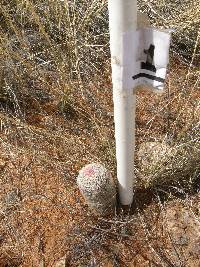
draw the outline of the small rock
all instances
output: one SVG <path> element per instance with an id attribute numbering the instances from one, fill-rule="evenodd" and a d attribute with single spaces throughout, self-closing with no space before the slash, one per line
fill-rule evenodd
<path id="1" fill-rule="evenodd" d="M 165 143 L 155 142 L 145 142 L 140 145 L 138 153 L 138 159 L 144 168 L 148 167 L 149 166 L 154 165 L 163 160 L 170 151 L 171 150 L 170 146 Z"/>
<path id="2" fill-rule="evenodd" d="M 6 195 L 1 198 L 0 201 L 0 209 L 7 214 L 8 214 L 17 209 L 17 207 L 19 207 L 21 199 L 20 198 L 20 193 L 17 189 L 13 189 L 15 190 L 12 190 L 6 193 Z"/>
<path id="3" fill-rule="evenodd" d="M 170 236 L 168 247 L 171 255 L 175 254 L 172 258 L 174 261 L 177 260 L 177 251 L 181 251 L 181 255 L 183 254 L 187 260 L 188 266 L 200 266 L 200 261 L 199 257 L 200 249 L 200 225 L 198 220 L 195 216 L 193 212 L 189 207 L 184 205 L 184 203 L 174 201 L 165 206 L 165 208 L 162 212 L 164 220 L 162 223 L 162 229 L 164 229 L 163 233 L 167 233 L 167 236 Z M 176 249 L 175 253 L 171 253 L 174 251 L 174 246 Z M 166 242 L 167 245 L 167 239 Z"/>
<path id="4" fill-rule="evenodd" d="M 177 234 L 176 240 L 173 242 L 177 245 L 184 246 L 184 245 L 188 245 L 189 241 L 189 238 L 187 236 L 181 235 L 179 238 Z"/>
<path id="5" fill-rule="evenodd" d="M 65 267 L 66 265 L 66 257 L 61 258 L 59 261 L 56 262 L 54 267 Z"/>

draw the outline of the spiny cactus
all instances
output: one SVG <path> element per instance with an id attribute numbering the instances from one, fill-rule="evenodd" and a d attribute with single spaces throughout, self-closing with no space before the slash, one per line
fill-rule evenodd
<path id="1" fill-rule="evenodd" d="M 110 173 L 110 172 L 107 171 L 105 167 L 100 164 L 96 163 L 92 163 L 92 164 L 87 165 L 81 169 L 77 178 L 77 183 L 82 194 L 87 204 L 95 213 L 106 214 L 110 213 L 114 208 L 116 204 L 116 190 L 114 182 Z"/>

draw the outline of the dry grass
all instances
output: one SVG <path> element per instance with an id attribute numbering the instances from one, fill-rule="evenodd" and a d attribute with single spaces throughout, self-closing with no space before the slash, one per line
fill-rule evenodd
<path id="1" fill-rule="evenodd" d="M 152 164 L 150 168 L 142 168 L 137 160 L 136 165 L 137 182 L 135 203 L 128 212 L 118 209 L 115 215 L 107 218 L 98 218 L 90 214 L 77 189 L 76 177 L 80 168 L 89 162 L 102 162 L 109 168 L 115 178 L 115 154 L 112 97 L 109 58 L 107 7 L 106 1 L 56 1 L 2 1 L 0 7 L 1 46 L 0 61 L 0 138 L 1 142 L 0 169 L 1 224 L 0 231 L 0 266 L 38 266 L 42 262 L 45 267 L 55 266 L 55 261 L 66 254 L 66 266 L 198 266 L 198 257 L 189 256 L 189 260 L 184 259 L 189 250 L 174 242 L 171 236 L 172 227 L 168 229 L 166 217 L 171 212 L 171 206 L 176 206 L 179 214 L 184 206 L 191 215 L 194 229 L 185 235 L 193 235 L 193 230 L 198 232 L 199 212 L 199 196 L 191 196 L 199 190 L 199 112 L 200 105 L 198 51 L 199 7 L 198 0 L 186 10 L 186 4 L 180 8 L 170 1 L 140 1 L 140 8 L 149 13 L 154 24 L 178 29 L 173 38 L 173 50 L 190 63 L 185 63 L 172 52 L 165 95 L 159 96 L 148 93 L 138 93 L 137 102 L 137 135 L 136 156 L 140 145 L 144 142 L 159 141 L 169 146 L 169 152 L 158 162 Z M 187 39 L 187 54 L 182 51 Z M 178 201 L 177 197 L 184 199 Z"/>
<path id="2" fill-rule="evenodd" d="M 144 160 L 145 158 L 145 152 L 142 148 L 140 144 L 144 142 L 153 142 L 162 146 L 166 147 L 164 155 L 154 155 L 152 149 L 147 148 L 147 154 L 149 154 L 147 158 L 148 164 L 142 164 L 140 159 L 138 163 L 139 168 L 138 173 L 142 180 L 142 184 L 151 187 L 159 186 L 175 182 L 176 183 L 181 181 L 183 184 L 188 185 L 189 181 L 192 183 L 197 179 L 199 172 L 199 143 L 199 131 L 200 127 L 199 122 L 200 109 L 199 102 L 200 95 L 199 88 L 199 81 L 198 70 L 195 70 L 188 75 L 188 69 L 187 65 L 180 68 L 179 67 L 181 63 L 173 58 L 172 60 L 167 89 L 168 90 L 164 97 L 157 97 L 150 94 L 140 94 L 138 101 L 138 126 L 139 143 L 137 147 L 142 149 L 140 152 L 144 154 Z M 146 106 L 141 105 L 145 100 Z M 161 147 L 160 149 L 159 153 L 163 152 Z"/>
<path id="3" fill-rule="evenodd" d="M 199 60 L 200 53 L 199 46 L 199 40 L 200 16 L 200 4 L 199 0 L 189 1 L 191 0 L 184 0 L 180 2 L 175 0 L 176 1 L 166 0 L 158 1 L 150 0 L 152 1 L 143 0 L 139 0 L 140 8 L 143 12 L 147 13 L 151 19 L 152 24 L 157 27 L 170 28 L 174 30 L 174 34 L 171 46 L 173 51 L 177 54 L 185 61 L 189 63 L 190 62 L 198 64 Z M 195 58 L 192 59 L 194 52 L 194 47 L 196 47 L 195 52 Z"/>

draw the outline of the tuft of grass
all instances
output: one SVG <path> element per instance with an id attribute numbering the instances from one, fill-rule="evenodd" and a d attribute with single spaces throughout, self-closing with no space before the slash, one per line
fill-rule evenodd
<path id="1" fill-rule="evenodd" d="M 176 186 L 178 185 L 189 189 L 189 190 L 199 182 L 200 166 L 200 146 L 199 126 L 183 136 L 177 141 L 170 146 L 168 145 L 156 142 L 148 143 L 143 143 L 147 146 L 142 146 L 139 151 L 140 159 L 138 164 L 140 167 L 140 176 L 141 180 L 140 182 L 142 186 L 153 188 L 158 188 L 172 186 Z"/>
<path id="2" fill-rule="evenodd" d="M 67 97 L 71 92 L 70 88 L 76 90 L 82 90 L 83 85 L 91 81 L 91 77 L 98 77 L 102 78 L 107 71 L 109 59 L 108 52 L 108 24 L 106 6 L 108 5 L 103 1 L 95 1 L 91 4 L 81 0 L 77 5 L 71 1 L 31 1 L 4 1 L 0 7 L 1 17 L 1 21 L 0 25 L 1 29 L 0 37 L 1 45 L 1 72 L 3 76 L 2 89 L 8 93 L 10 100 L 18 106 L 14 109 L 21 115 L 25 113 L 27 108 L 26 101 L 35 102 L 38 111 L 41 105 L 41 99 L 37 96 L 41 91 L 41 96 L 44 92 L 51 98 L 56 98 L 57 102 L 65 102 Z"/>

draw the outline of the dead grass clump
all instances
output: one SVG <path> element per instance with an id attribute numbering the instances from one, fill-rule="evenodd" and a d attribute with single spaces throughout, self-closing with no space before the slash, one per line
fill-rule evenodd
<path id="1" fill-rule="evenodd" d="M 177 1 L 166 0 L 162 1 L 154 1 L 139 0 L 139 5 L 142 11 L 147 12 L 154 26 L 161 27 L 170 28 L 176 31 L 173 34 L 172 46 L 173 50 L 177 53 L 184 59 L 190 62 L 193 57 L 194 47 L 197 51 L 196 52 L 195 58 L 193 63 L 198 65 L 199 59 L 199 39 L 200 17 L 200 4 L 199 0 L 194 1 L 186 0 L 181 2 Z"/>
<path id="2" fill-rule="evenodd" d="M 199 136 L 199 121 L 200 103 L 198 70 L 195 68 L 190 68 L 186 65 L 180 66 L 174 58 L 171 64 L 171 68 L 169 68 L 169 76 L 166 87 L 166 93 L 162 97 L 150 94 L 138 93 L 138 124 L 137 135 L 139 139 L 138 150 L 135 152 L 139 160 L 137 163 L 139 180 L 138 181 L 140 185 L 153 188 L 163 186 L 176 185 L 191 188 L 196 182 L 199 175 L 199 148 L 200 141 Z M 144 107 L 143 101 L 148 104 Z"/>
<path id="3" fill-rule="evenodd" d="M 1 43 L 1 67 L 0 71 L 1 83 L 0 96 L 4 101 L 7 108 L 17 116 L 26 118 L 27 109 L 29 109 L 27 102 L 31 104 L 34 108 L 36 113 L 43 113 L 42 104 L 56 99 L 57 103 L 64 103 L 78 79 L 79 91 L 84 83 L 88 84 L 92 77 L 98 76 L 102 78 L 106 72 L 106 65 L 105 61 L 109 60 L 108 53 L 108 42 L 107 27 L 108 22 L 105 17 L 107 3 L 96 0 L 93 4 L 81 1 L 76 5 L 70 1 L 50 1 L 47 5 L 46 1 L 19 1 L 3 1 L 0 10 L 2 19 L 0 23 L 1 31 L 0 41 Z"/>
<path id="4" fill-rule="evenodd" d="M 167 146 L 164 144 L 156 142 L 143 144 L 139 150 L 139 163 L 141 167 L 141 172 L 140 176 L 142 180 L 141 184 L 147 187 L 153 187 L 153 188 L 172 185 L 173 186 L 178 184 L 182 186 L 191 188 L 196 181 L 199 177 L 200 170 L 199 165 L 200 167 L 200 148 L 199 146 L 200 142 L 199 137 L 197 133 L 200 129 L 196 129 L 196 135 L 194 132 L 182 139 L 177 143 L 173 146 Z"/>

